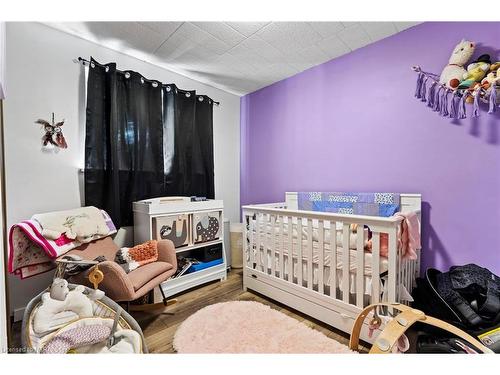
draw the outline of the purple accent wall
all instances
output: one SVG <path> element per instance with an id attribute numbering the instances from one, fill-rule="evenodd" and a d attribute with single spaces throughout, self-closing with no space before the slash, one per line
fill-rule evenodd
<path id="1" fill-rule="evenodd" d="M 246 204 L 283 201 L 285 191 L 358 191 L 417 192 L 423 195 L 423 267 L 446 269 L 451 265 L 474 262 L 500 273 L 500 114 L 488 115 L 483 108 L 479 119 L 453 120 L 442 118 L 413 97 L 417 76 L 409 67 L 419 64 L 424 70 L 440 73 L 455 45 L 463 38 L 479 42 L 474 58 L 486 51 L 500 61 L 500 23 L 425 23 L 242 97 L 241 102 L 241 203 Z"/>

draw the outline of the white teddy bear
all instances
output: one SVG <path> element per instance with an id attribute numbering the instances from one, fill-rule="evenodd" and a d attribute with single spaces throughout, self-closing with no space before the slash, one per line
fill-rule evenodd
<path id="1" fill-rule="evenodd" d="M 97 299 L 103 296 L 103 292 L 97 294 L 91 299 L 84 294 L 85 286 L 79 285 L 73 290 L 69 290 L 67 280 L 56 278 L 51 286 L 50 291 L 42 294 L 42 304 L 38 308 L 34 317 L 33 324 L 33 329 L 35 333 L 40 334 L 49 331 L 54 328 L 54 321 L 57 320 L 56 315 L 62 312 L 69 311 L 73 312 L 80 318 L 89 317 L 93 317 L 93 306 L 92 299 Z"/>
<path id="2" fill-rule="evenodd" d="M 472 56 L 474 52 L 475 48 L 475 43 L 463 39 L 455 48 L 451 56 L 450 57 L 448 65 L 446 65 L 441 74 L 440 79 L 440 83 L 445 84 L 449 88 L 456 89 L 462 80 L 464 75 L 468 72 L 464 67 L 469 60 Z"/>

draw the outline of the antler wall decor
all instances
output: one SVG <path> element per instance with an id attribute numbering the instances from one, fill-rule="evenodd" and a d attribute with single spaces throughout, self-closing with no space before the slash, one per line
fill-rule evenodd
<path id="1" fill-rule="evenodd" d="M 54 113 L 52 113 L 52 125 L 47 121 L 42 119 L 38 119 L 35 123 L 42 125 L 43 129 L 45 133 L 42 137 L 42 143 L 44 147 L 48 146 L 49 144 L 53 146 L 65 149 L 67 145 L 66 141 L 62 132 L 62 127 L 64 124 L 64 120 L 59 122 L 55 123 L 54 117 Z"/>

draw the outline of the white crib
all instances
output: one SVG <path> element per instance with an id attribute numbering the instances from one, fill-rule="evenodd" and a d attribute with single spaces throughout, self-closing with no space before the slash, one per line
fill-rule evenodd
<path id="1" fill-rule="evenodd" d="M 382 301 L 408 303 L 408 295 L 413 289 L 420 266 L 420 250 L 416 261 L 403 259 L 397 245 L 397 235 L 401 218 L 340 214 L 298 210 L 298 196 L 296 192 L 286 193 L 286 202 L 243 206 L 244 241 L 243 289 L 251 289 L 346 332 L 350 333 L 355 319 L 361 310 L 369 304 Z M 400 194 L 400 212 L 416 211 L 420 220 L 421 194 Z M 380 257 L 380 236 L 385 233 L 388 240 L 388 257 Z M 365 251 L 366 229 L 362 229 L 366 224 L 372 232 L 372 252 Z M 361 338 L 369 343 L 374 341 L 368 335 L 367 323 L 362 329 Z M 351 224 L 359 224 L 355 234 Z"/>

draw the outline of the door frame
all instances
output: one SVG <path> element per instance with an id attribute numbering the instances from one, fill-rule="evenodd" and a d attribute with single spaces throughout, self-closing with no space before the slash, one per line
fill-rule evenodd
<path id="1" fill-rule="evenodd" d="M 9 316 L 7 308 L 8 292 L 7 269 L 7 253 L 8 249 L 7 242 L 6 217 L 5 183 L 5 159 L 4 136 L 3 105 L 3 100 L 0 98 L 0 230 L 0 248 L 1 252 L 0 261 L 0 279 L 2 284 L 0 288 L 0 353 L 4 353 L 8 352 L 9 342 Z"/>

